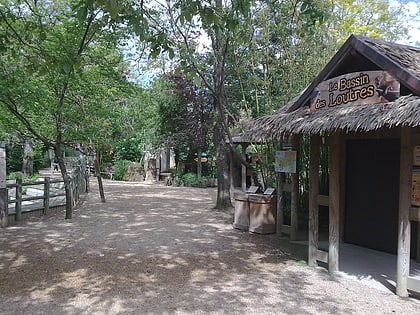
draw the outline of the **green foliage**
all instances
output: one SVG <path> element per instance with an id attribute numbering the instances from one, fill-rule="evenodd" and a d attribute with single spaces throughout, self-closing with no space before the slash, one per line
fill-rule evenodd
<path id="1" fill-rule="evenodd" d="M 184 174 L 179 176 L 176 184 L 179 186 L 183 185 L 185 186 L 198 187 L 202 188 L 206 187 L 205 180 L 204 176 L 201 180 L 198 180 L 197 175 L 198 174 L 192 173 L 186 173 Z"/>
<path id="2" fill-rule="evenodd" d="M 17 145 L 13 146 L 7 146 L 6 149 L 6 168 L 7 174 L 10 174 L 14 172 L 20 172 L 22 171 L 23 159 L 23 147 L 20 145 Z"/>
<path id="3" fill-rule="evenodd" d="M 122 180 L 127 170 L 127 167 L 130 165 L 131 161 L 127 160 L 116 160 L 114 164 L 114 173 L 113 178 L 116 180 Z"/>
<path id="4" fill-rule="evenodd" d="M 143 154 L 143 145 L 144 143 L 142 137 L 134 135 L 131 136 L 120 138 L 115 139 L 114 150 L 114 158 L 116 161 L 121 160 L 138 161 L 142 158 Z"/>

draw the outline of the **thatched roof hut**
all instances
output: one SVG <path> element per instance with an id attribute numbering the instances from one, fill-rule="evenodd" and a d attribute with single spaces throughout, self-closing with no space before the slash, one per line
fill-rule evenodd
<path id="1" fill-rule="evenodd" d="M 420 261 L 420 48 L 407 46 L 358 36 L 351 36 L 309 86 L 276 113 L 260 117 L 251 123 L 243 138 L 252 141 L 279 141 L 291 137 L 296 144 L 302 134 L 310 138 L 309 189 L 309 228 L 308 265 L 315 266 L 321 261 L 327 264 L 330 272 L 339 271 L 339 246 L 341 241 L 397 255 L 397 266 L 396 293 L 401 296 L 408 296 L 408 290 L 420 292 L 420 277 L 410 277 L 410 260 L 414 257 Z M 328 206 L 328 253 L 318 249 L 318 206 Z M 328 195 L 321 195 L 319 190 L 320 150 L 322 146 L 328 146 Z M 281 234 L 281 204 L 277 209 L 277 224 Z M 278 190 L 281 197 L 283 181 L 279 180 Z M 294 184 L 294 191 L 297 195 L 298 185 Z M 295 144 L 293 149 L 298 151 L 300 146 Z M 296 207 L 292 207 L 291 213 L 297 212 Z"/>

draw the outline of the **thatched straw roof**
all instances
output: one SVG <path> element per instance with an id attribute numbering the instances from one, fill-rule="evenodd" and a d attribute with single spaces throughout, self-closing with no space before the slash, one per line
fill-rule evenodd
<path id="1" fill-rule="evenodd" d="M 420 97 L 416 96 L 403 96 L 394 102 L 386 103 L 357 105 L 339 106 L 328 108 L 324 110 L 311 112 L 308 107 L 302 107 L 295 111 L 290 113 L 282 113 L 271 115 L 263 116 L 253 121 L 246 132 L 244 136 L 252 141 L 262 141 L 279 140 L 294 134 L 319 134 L 337 131 L 350 132 L 365 132 L 377 130 L 384 128 L 392 128 L 402 126 L 416 127 L 420 125 Z"/>
<path id="2" fill-rule="evenodd" d="M 408 46 L 352 35 L 308 87 L 274 114 L 261 117 L 253 121 L 246 132 L 241 136 L 250 141 L 262 141 L 279 140 L 294 134 L 317 134 L 337 131 L 350 132 L 367 132 L 387 128 L 393 128 L 401 126 L 420 127 L 420 48 Z M 311 112 L 308 107 L 312 94 L 319 84 L 325 80 L 344 74 L 359 71 L 365 71 L 366 69 L 385 70 L 399 79 L 402 87 L 401 94 L 410 96 L 403 96 L 393 102 L 376 104 L 367 104 L 341 105 Z"/>

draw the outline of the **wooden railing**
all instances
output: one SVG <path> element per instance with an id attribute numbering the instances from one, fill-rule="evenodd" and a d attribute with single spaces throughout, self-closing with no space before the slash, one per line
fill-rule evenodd
<path id="1" fill-rule="evenodd" d="M 13 221 L 21 221 L 24 217 L 45 215 L 52 212 L 52 210 L 59 210 L 65 208 L 66 202 L 65 196 L 64 181 L 60 178 L 55 178 L 45 177 L 32 182 L 23 182 L 22 179 L 16 179 L 15 183 L 10 183 L 6 185 L 8 196 L 7 200 L 8 206 L 8 221 L 10 225 Z M 89 182 L 89 176 L 84 167 L 77 166 L 71 173 L 71 187 L 72 189 L 71 200 L 73 207 L 79 203 L 81 194 L 88 192 Z M 32 189 L 35 193 L 28 193 Z M 10 207 L 14 203 L 14 207 Z"/>

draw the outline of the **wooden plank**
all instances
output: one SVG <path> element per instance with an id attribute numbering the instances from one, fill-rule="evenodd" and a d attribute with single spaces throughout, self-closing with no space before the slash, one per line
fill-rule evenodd
<path id="1" fill-rule="evenodd" d="M 316 254 L 317 254 L 316 258 L 317 260 L 328 264 L 328 256 L 329 258 L 328 252 L 320 250 L 317 250 Z"/>
<path id="2" fill-rule="evenodd" d="M 339 241 L 340 219 L 340 169 L 341 171 L 340 162 L 342 157 L 341 154 L 341 148 L 340 143 L 341 137 L 339 133 L 334 133 L 330 136 L 329 173 L 329 196 L 330 200 L 329 213 L 329 244 L 328 269 L 331 273 L 339 271 Z"/>
<path id="3" fill-rule="evenodd" d="M 247 169 L 245 165 L 241 164 L 241 183 L 242 191 L 245 192 L 246 190 L 246 177 Z M 246 145 L 242 145 L 242 156 L 245 161 L 246 159 Z"/>
<path id="4" fill-rule="evenodd" d="M 298 214 L 299 192 L 299 165 L 298 160 L 299 162 L 300 135 L 295 135 L 292 140 L 292 146 L 293 150 L 297 152 L 296 157 L 296 173 L 291 173 L 291 183 L 292 187 L 291 198 L 291 229 L 290 240 L 298 240 L 298 232 L 299 228 L 298 223 Z"/>
<path id="5" fill-rule="evenodd" d="M 317 135 L 313 135 L 310 140 L 310 155 L 309 176 L 310 180 L 309 187 L 309 233 L 308 238 L 309 242 L 308 247 L 308 266 L 317 266 L 318 254 L 318 246 L 319 224 L 319 201 L 320 197 L 319 192 L 319 173 L 320 151 L 320 137 Z"/>
<path id="6" fill-rule="evenodd" d="M 283 209 L 284 211 L 283 204 L 284 184 L 284 173 L 278 173 L 277 178 L 277 207 L 276 214 L 277 218 L 276 225 L 276 234 L 280 236 L 282 235 L 283 229 Z"/>
<path id="7" fill-rule="evenodd" d="M 416 207 L 412 207 L 410 210 L 410 220 L 413 221 L 420 221 L 420 208 Z"/>
<path id="8" fill-rule="evenodd" d="M 411 206 L 411 182 L 412 160 L 411 129 L 407 127 L 401 127 L 400 154 L 400 161 L 399 206 L 398 229 L 397 267 L 397 278 L 396 291 L 397 295 L 404 297 L 408 297 L 407 285 L 407 281 L 409 274 L 410 250 L 410 235 L 411 235 L 409 218 Z"/>
<path id="9" fill-rule="evenodd" d="M 291 226 L 289 225 L 284 225 L 283 223 L 282 228 L 282 233 L 290 235 L 291 231 Z"/>
<path id="10" fill-rule="evenodd" d="M 420 293 L 420 280 L 412 277 L 408 277 L 407 282 L 407 286 L 408 290 L 414 291 L 415 292 Z"/>
<path id="11" fill-rule="evenodd" d="M 317 199 L 318 205 L 325 206 L 329 207 L 329 196 L 327 195 L 318 195 L 318 198 Z M 319 175 L 318 173 L 318 177 L 319 179 Z"/>

